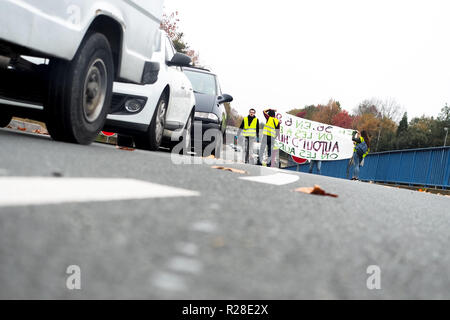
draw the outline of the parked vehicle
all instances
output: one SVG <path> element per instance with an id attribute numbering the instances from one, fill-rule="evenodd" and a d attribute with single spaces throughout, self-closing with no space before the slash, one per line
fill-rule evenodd
<path id="1" fill-rule="evenodd" d="M 194 118 L 195 106 L 195 99 L 192 86 L 189 80 L 182 70 L 182 66 L 188 66 L 191 62 L 191 58 L 183 54 L 176 52 L 172 42 L 165 33 L 161 32 L 156 50 L 151 60 L 161 66 L 157 82 L 151 85 L 144 86 L 124 83 L 115 83 L 111 111 L 107 118 L 105 130 L 119 133 L 118 140 L 119 144 L 130 145 L 132 140 L 126 137 L 132 137 L 137 148 L 148 150 L 157 150 L 164 141 L 168 146 L 181 140 L 185 142 L 185 150 L 190 149 L 190 135 Z"/>
<path id="2" fill-rule="evenodd" d="M 227 121 L 227 115 L 224 103 L 233 101 L 233 97 L 227 94 L 222 94 L 221 88 L 217 76 L 213 73 L 206 69 L 200 68 L 189 67 L 183 68 L 184 72 L 191 82 L 193 87 L 196 100 L 194 131 L 192 136 L 194 148 L 200 144 L 202 156 L 204 154 L 208 146 L 212 145 L 211 151 L 219 159 L 226 131 Z M 195 150 L 197 154 L 200 150 Z"/>
<path id="3" fill-rule="evenodd" d="M 155 48 L 162 14 L 163 0 L 80 0 L 62 1 L 40 0 L 1 0 L 0 5 L 0 97 L 2 101 L 0 107 L 0 125 L 5 125 L 13 115 L 26 115 L 46 122 L 50 134 L 56 140 L 85 144 L 92 142 L 103 126 L 108 113 L 112 95 L 113 82 L 117 80 L 143 84 L 155 83 L 160 65 L 150 61 Z M 23 58 L 24 55 L 48 59 L 50 63 L 37 65 Z"/>

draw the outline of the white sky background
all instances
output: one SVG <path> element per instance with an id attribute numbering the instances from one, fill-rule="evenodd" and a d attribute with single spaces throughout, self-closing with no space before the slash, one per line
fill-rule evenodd
<path id="1" fill-rule="evenodd" d="M 180 27 L 192 49 L 200 53 L 200 61 L 219 75 L 223 91 L 232 95 L 235 99 L 232 106 L 244 115 L 251 106 L 260 111 L 266 107 L 277 107 L 279 112 L 312 104 L 327 103 L 330 98 L 340 101 L 343 108 L 350 111 L 366 98 L 395 98 L 408 113 L 409 118 L 423 115 L 436 116 L 447 101 L 450 105 L 450 0 L 276 0 L 165 0 L 165 13 L 179 11 Z"/>

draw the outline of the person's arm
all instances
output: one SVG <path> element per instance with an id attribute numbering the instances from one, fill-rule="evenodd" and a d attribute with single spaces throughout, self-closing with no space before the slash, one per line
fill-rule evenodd
<path id="1" fill-rule="evenodd" d="M 245 120 L 243 120 L 239 129 L 238 130 L 236 137 L 239 137 L 241 135 L 242 131 L 244 128 L 244 126 Z"/>
<path id="2" fill-rule="evenodd" d="M 269 117 L 268 111 L 271 109 L 266 109 L 268 110 L 264 110 L 263 112 L 266 119 L 267 120 L 269 120 L 270 116 Z"/>
<path id="3" fill-rule="evenodd" d="M 259 119 L 257 119 L 256 133 L 257 141 L 259 141 L 259 128 L 260 130 L 259 126 L 260 128 Z"/>
<path id="4" fill-rule="evenodd" d="M 354 131 L 352 135 L 352 140 L 357 143 L 361 143 L 361 138 L 359 137 L 357 138 L 356 136 L 358 132 L 356 131 Z"/>
<path id="5" fill-rule="evenodd" d="M 363 156 L 363 160 L 369 153 L 370 151 L 369 147 L 367 151 Z"/>

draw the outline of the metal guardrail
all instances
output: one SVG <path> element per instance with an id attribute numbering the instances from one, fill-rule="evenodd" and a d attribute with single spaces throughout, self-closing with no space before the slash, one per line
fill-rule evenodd
<path id="1" fill-rule="evenodd" d="M 437 187 L 445 189 L 450 188 L 450 147 L 438 147 L 434 148 L 403 150 L 374 153 L 368 155 L 365 160 L 365 164 L 360 171 L 360 179 L 364 181 L 371 181 L 385 183 L 403 184 L 412 186 Z M 338 161 L 322 161 L 321 174 L 326 176 L 347 179 L 347 170 L 348 160 L 342 160 Z M 309 164 L 299 166 L 299 171 L 304 172 L 308 172 Z M 296 171 L 298 167 L 294 166 L 287 169 Z M 313 173 L 318 173 L 315 167 Z M 349 174 L 351 179 L 352 167 Z"/>

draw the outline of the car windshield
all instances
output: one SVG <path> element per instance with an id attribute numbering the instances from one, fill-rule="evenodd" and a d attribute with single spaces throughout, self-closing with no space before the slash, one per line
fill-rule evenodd
<path id="1" fill-rule="evenodd" d="M 185 73 L 191 82 L 192 85 L 195 92 L 203 94 L 211 95 L 215 95 L 217 94 L 215 77 L 214 75 L 201 72 L 197 72 L 188 70 L 184 70 Z"/>

